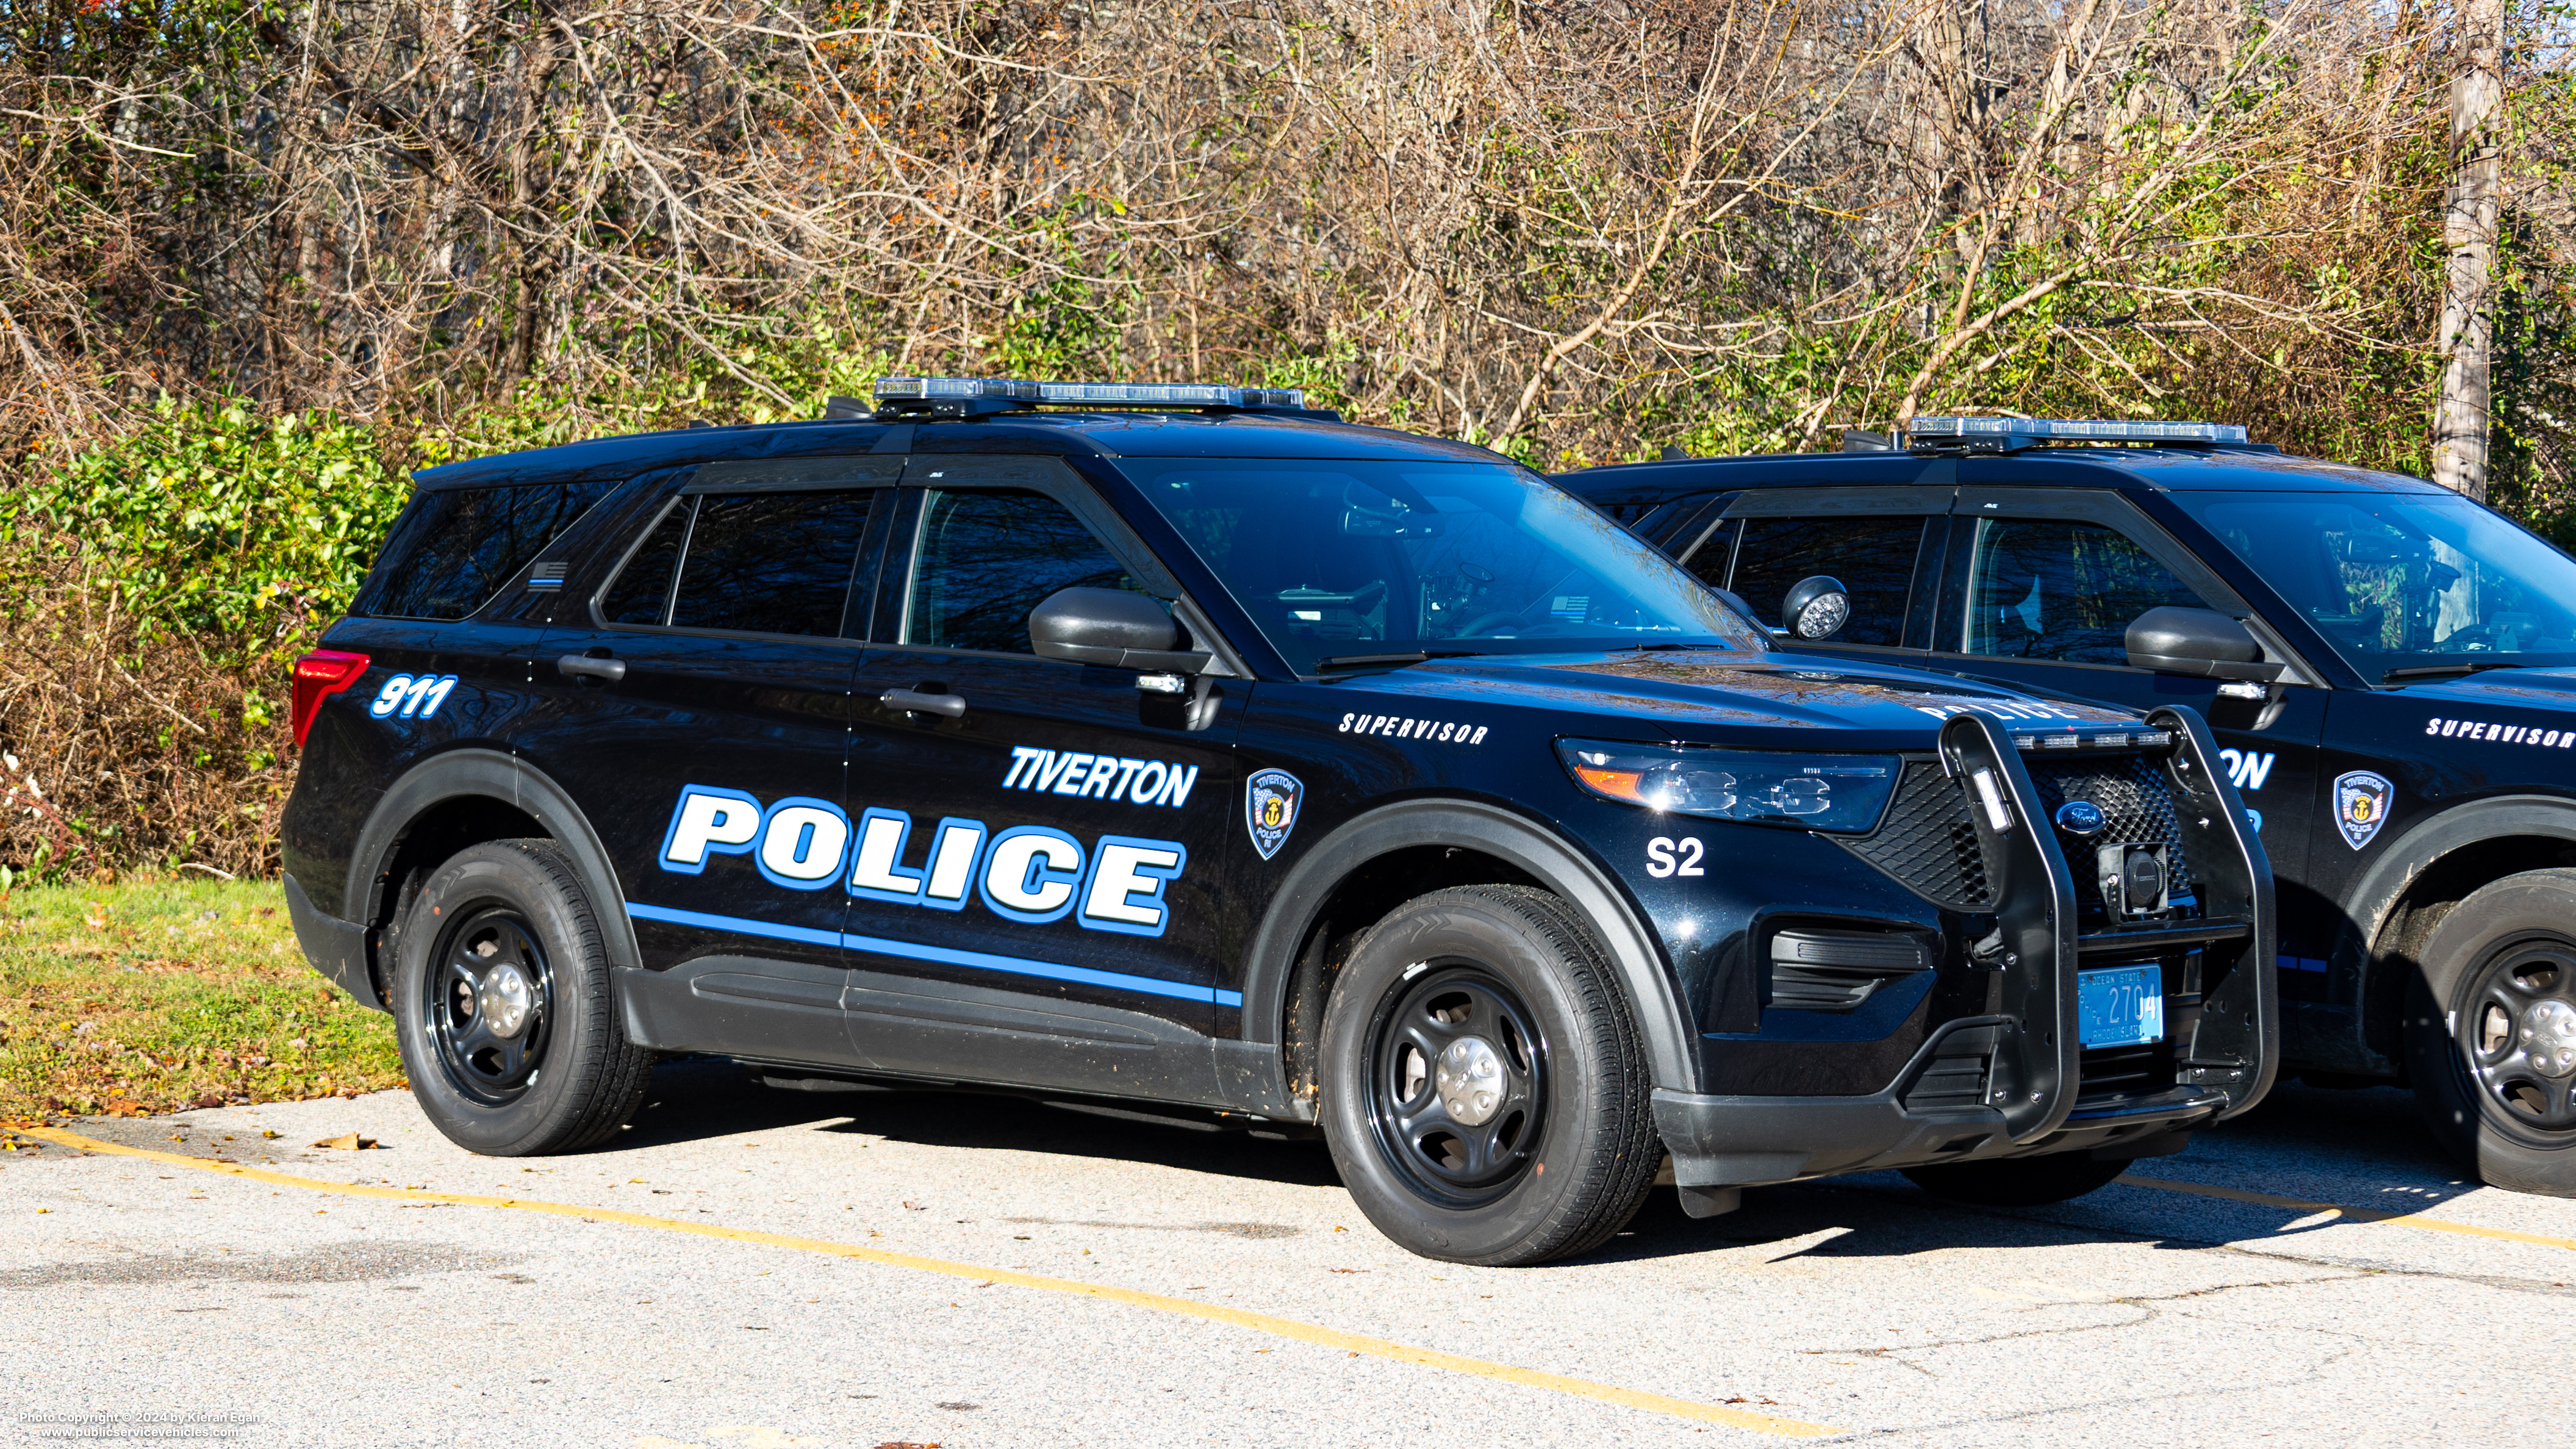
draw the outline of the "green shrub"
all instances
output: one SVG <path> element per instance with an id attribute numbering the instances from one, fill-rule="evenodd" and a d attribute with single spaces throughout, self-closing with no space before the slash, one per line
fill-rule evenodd
<path id="1" fill-rule="evenodd" d="M 359 585 L 379 539 L 408 496 L 410 484 L 384 467 L 376 427 L 316 412 L 265 419 L 235 398 L 183 404 L 165 398 L 146 425 L 47 467 L 38 465 L 16 491 L 0 495 L 0 537 L 14 543 L 37 527 L 77 542 L 93 564 L 93 578 L 118 590 L 124 609 L 186 634 L 272 643 L 338 616 Z"/>

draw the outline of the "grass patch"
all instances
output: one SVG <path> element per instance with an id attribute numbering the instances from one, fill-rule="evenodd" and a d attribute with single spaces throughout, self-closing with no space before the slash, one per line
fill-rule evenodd
<path id="1" fill-rule="evenodd" d="M 112 885 L 0 891 L 0 1120 L 64 1114 L 142 1114 L 204 1106 L 348 1095 L 405 1084 L 390 1022 L 312 971 L 296 945 L 277 884 L 184 878 L 126 878 Z"/>

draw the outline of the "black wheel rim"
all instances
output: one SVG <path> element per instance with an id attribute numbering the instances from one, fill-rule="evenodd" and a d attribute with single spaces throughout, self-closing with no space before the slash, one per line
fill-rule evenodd
<path id="1" fill-rule="evenodd" d="M 1418 965 L 1387 994 L 1369 1029 L 1368 1113 L 1378 1149 L 1418 1196 L 1441 1207 L 1472 1208 L 1504 1197 L 1531 1171 L 1541 1135 L 1552 1077 L 1547 1040 L 1518 994 L 1497 975 L 1471 962 L 1447 960 Z"/>
<path id="2" fill-rule="evenodd" d="M 2486 1122 L 2533 1144 L 2563 1145 L 2576 1138 L 2576 942 L 2550 933 L 2514 941 L 2496 950 L 2467 977 L 2451 1030 Z"/>
<path id="3" fill-rule="evenodd" d="M 530 923 L 513 906 L 489 904 L 460 911 L 441 937 L 432 970 L 425 976 L 423 1012 L 439 1068 L 460 1093 L 484 1106 L 505 1106 L 523 1096 L 540 1080 L 556 1014 L 551 965 Z"/>

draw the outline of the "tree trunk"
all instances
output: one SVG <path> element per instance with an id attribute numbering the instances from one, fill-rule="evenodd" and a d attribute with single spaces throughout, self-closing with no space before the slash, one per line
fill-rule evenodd
<path id="1" fill-rule="evenodd" d="M 2451 84 L 2453 167 L 2445 211 L 2446 276 L 2437 347 L 2443 366 L 2433 425 L 2433 480 L 2483 502 L 2487 495 L 2490 409 L 2491 310 L 2488 293 L 2495 259 L 2501 175 L 2503 0 L 2466 0 L 2460 11 L 2467 68 Z"/>

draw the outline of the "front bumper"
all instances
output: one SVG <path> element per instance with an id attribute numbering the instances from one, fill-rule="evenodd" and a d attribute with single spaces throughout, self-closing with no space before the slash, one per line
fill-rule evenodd
<path id="1" fill-rule="evenodd" d="M 2179 1149 L 2186 1133 L 2212 1123 L 2231 1103 L 2225 1089 L 2185 1084 L 2152 1095 L 2088 1102 L 2079 1098 L 2060 1125 L 2025 1140 L 2017 1137 L 2005 1111 L 1959 1100 L 1971 1094 L 1954 1090 L 1963 1062 L 1992 1059 L 1990 1044 L 2010 1030 L 2009 1024 L 1992 1018 L 1955 1023 L 1928 1042 L 1889 1088 L 1869 1096 L 1787 1097 L 1697 1095 L 1658 1089 L 1651 1100 L 1657 1129 L 1674 1161 L 1675 1183 L 1684 1188 L 1727 1188 L 1948 1162 L 2085 1151 L 2106 1159 L 2151 1156 Z M 1977 1078 L 1977 1096 L 1990 1096 L 1990 1075 Z"/>
<path id="2" fill-rule="evenodd" d="M 2002 727 L 1975 714 L 1953 717 L 1941 732 L 1942 767 L 1978 805 L 1970 813 L 1994 887 L 1995 936 L 1977 959 L 1951 963 L 1987 981 L 1985 1014 L 1942 1022 L 1879 1092 L 1847 1096 L 1716 1095 L 1657 1089 L 1652 1106 L 1680 1188 L 1706 1192 L 1848 1172 L 2081 1151 L 2109 1160 L 2178 1151 L 2192 1131 L 2250 1108 L 2271 1085 L 2278 1057 L 2278 1006 L 2271 963 L 2274 934 L 2269 868 L 2220 772 L 2205 725 L 2188 710 L 2159 710 L 2148 722 L 2177 736 L 2164 768 L 2177 827 L 2189 847 L 2203 907 L 2198 919 L 2109 926 L 2083 933 L 2074 878 L 2018 744 Z M 2079 969 L 2169 961 L 2173 978 L 2205 983 L 2176 1014 L 2151 1084 L 2113 1064 L 2118 1052 L 2084 1052 L 2077 1014 Z"/>

